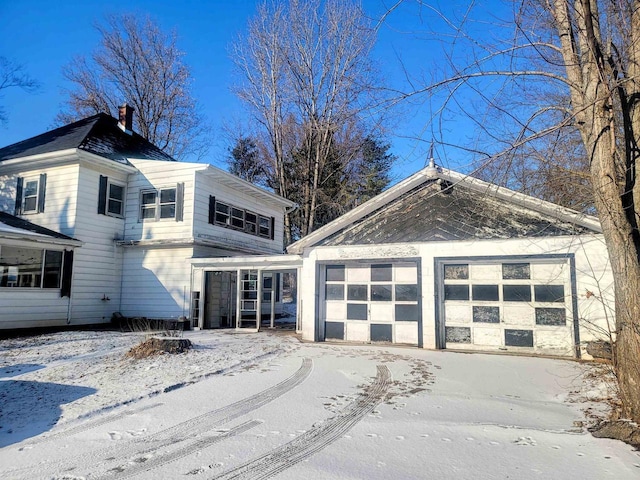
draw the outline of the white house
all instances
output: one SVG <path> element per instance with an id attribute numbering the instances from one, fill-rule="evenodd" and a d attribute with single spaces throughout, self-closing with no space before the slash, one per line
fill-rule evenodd
<path id="1" fill-rule="evenodd" d="M 194 259 L 194 290 L 205 290 L 207 276 L 217 272 L 251 272 L 258 280 L 264 272 L 295 269 L 298 273 L 298 329 L 306 341 L 388 342 L 435 349 L 489 350 L 575 356 L 582 356 L 586 342 L 605 337 L 612 327 L 613 280 L 599 223 L 595 218 L 454 172 L 438 168 L 432 164 L 334 221 L 287 247 L 289 255 L 218 259 Z"/>
<path id="2" fill-rule="evenodd" d="M 131 130 L 131 110 L 123 105 L 119 120 L 100 114 L 0 149 L 0 210 L 64 236 L 75 250 L 68 304 L 65 314 L 21 316 L 19 326 L 12 306 L 0 310 L 0 328 L 106 323 L 110 321 L 115 311 L 127 316 L 169 319 L 191 316 L 190 307 L 197 308 L 197 298 L 192 297 L 190 260 L 195 257 L 211 257 L 283 253 L 283 214 L 293 203 L 207 164 L 177 162 Z M 41 285 L 7 281 L 0 288 L 0 294 L 14 298 L 29 294 L 34 310 L 45 310 L 52 293 Z M 5 272 L 21 271 L 31 268 L 12 254 L 10 239 L 0 234 L 0 267 Z"/>
<path id="3" fill-rule="evenodd" d="M 119 121 L 103 113 L 0 149 L 0 209 L 5 226 L 0 231 L 1 301 L 0 328 L 109 322 L 113 313 L 163 319 L 189 318 L 195 328 L 233 327 L 260 328 L 259 318 L 269 317 L 272 325 L 285 295 L 283 285 L 297 291 L 297 330 L 308 341 L 388 342 L 437 349 L 491 350 L 581 357 L 586 342 L 607 337 L 613 327 L 613 280 L 599 222 L 595 218 L 469 177 L 431 165 L 292 245 L 283 253 L 284 215 L 295 204 L 207 164 L 177 162 L 130 130 L 131 114 L 123 107 Z"/>

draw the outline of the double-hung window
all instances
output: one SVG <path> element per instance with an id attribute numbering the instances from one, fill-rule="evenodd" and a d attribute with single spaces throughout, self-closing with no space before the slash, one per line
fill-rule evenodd
<path id="1" fill-rule="evenodd" d="M 98 214 L 119 217 L 124 217 L 125 211 L 125 187 L 123 184 L 116 182 L 105 176 L 100 176 L 98 195 Z"/>
<path id="2" fill-rule="evenodd" d="M 42 174 L 38 176 L 28 177 L 18 177 L 16 183 L 16 192 L 15 215 L 39 213 L 44 211 L 45 201 L 46 174 Z"/>
<path id="3" fill-rule="evenodd" d="M 170 187 L 151 190 L 142 190 L 140 198 L 140 220 L 155 220 L 174 219 L 177 221 L 182 221 L 182 216 L 184 184 L 179 184 L 175 187 Z"/>

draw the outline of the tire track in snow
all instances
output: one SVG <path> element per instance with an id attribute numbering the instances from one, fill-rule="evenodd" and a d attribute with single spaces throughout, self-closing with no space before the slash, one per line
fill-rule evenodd
<path id="1" fill-rule="evenodd" d="M 340 438 L 366 415 L 372 411 L 387 395 L 391 380 L 391 375 L 388 367 L 378 364 L 376 378 L 363 394 L 346 407 L 342 412 L 318 425 L 297 438 L 256 459 L 247 462 L 233 469 L 218 476 L 212 477 L 211 480 L 228 480 L 232 479 L 249 480 L 266 479 L 289 468 L 315 454 Z"/>
<path id="2" fill-rule="evenodd" d="M 261 420 L 250 420 L 239 425 L 219 435 L 206 437 L 182 446 L 178 449 L 158 457 L 138 462 L 129 467 L 117 467 L 108 471 L 105 475 L 94 477 L 98 480 L 115 478 L 120 479 L 128 478 L 159 467 L 194 453 L 210 446 L 214 444 L 242 433 L 263 423 Z"/>
<path id="3" fill-rule="evenodd" d="M 123 412 L 110 414 L 97 419 L 85 421 L 79 425 L 35 439 L 27 444 L 23 448 L 32 446 L 52 440 L 69 436 L 115 421 L 119 420 L 126 416 L 130 416 L 163 405 L 163 403 L 156 403 L 148 406 L 144 406 L 136 409 L 129 409 Z"/>
<path id="4" fill-rule="evenodd" d="M 310 375 L 313 365 L 312 359 L 304 358 L 301 366 L 293 375 L 279 383 L 256 394 L 216 410 L 189 419 L 174 426 L 144 437 L 120 444 L 79 455 L 65 460 L 50 462 L 43 462 L 37 465 L 4 472 L 7 475 L 16 475 L 10 478 L 21 478 L 26 479 L 41 478 L 44 470 L 56 470 L 77 475 L 79 469 L 91 465 L 94 472 L 98 463 L 111 462 L 144 454 L 185 440 L 192 439 L 198 435 L 256 410 L 288 392 L 304 381 Z"/>

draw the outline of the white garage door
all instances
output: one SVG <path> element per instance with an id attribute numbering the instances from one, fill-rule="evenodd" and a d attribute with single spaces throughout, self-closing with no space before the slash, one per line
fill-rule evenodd
<path id="1" fill-rule="evenodd" d="M 324 324 L 324 338 L 360 342 L 374 342 L 379 341 L 419 345 L 420 309 L 420 287 L 418 279 L 418 269 L 415 262 L 395 262 L 393 263 L 367 263 L 328 265 L 321 266 L 322 287 L 323 295 L 321 318 Z"/>
<path id="2" fill-rule="evenodd" d="M 441 280 L 439 321 L 444 323 L 444 344 L 445 348 L 520 351 L 569 356 L 575 356 L 575 345 L 571 282 L 571 266 L 569 260 L 565 259 L 526 261 L 458 262 L 454 261 L 442 262 L 439 267 Z"/>

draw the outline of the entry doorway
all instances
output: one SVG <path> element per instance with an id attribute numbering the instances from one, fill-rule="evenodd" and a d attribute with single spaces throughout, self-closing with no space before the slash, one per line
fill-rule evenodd
<path id="1" fill-rule="evenodd" d="M 227 328 L 250 329 L 286 327 L 293 329 L 297 327 L 297 272 L 293 270 L 271 270 L 242 269 L 236 270 L 205 271 L 205 289 L 203 319 L 203 328 Z"/>

